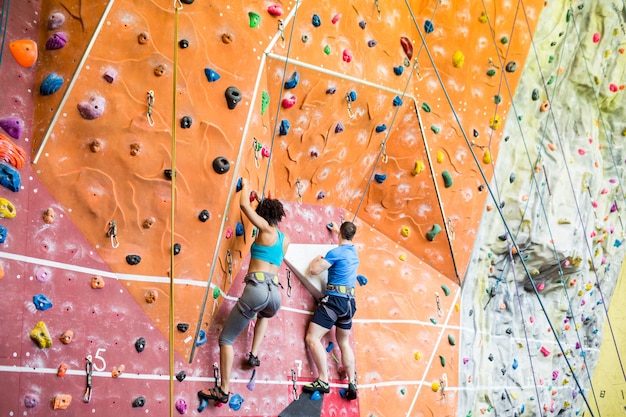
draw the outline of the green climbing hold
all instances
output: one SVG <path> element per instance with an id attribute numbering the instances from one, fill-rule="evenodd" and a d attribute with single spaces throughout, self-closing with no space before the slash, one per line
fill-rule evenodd
<path id="1" fill-rule="evenodd" d="M 255 12 L 251 11 L 248 13 L 249 19 L 249 26 L 252 28 L 256 28 L 259 26 L 261 18 L 259 14 Z"/>
<path id="2" fill-rule="evenodd" d="M 421 107 L 424 111 L 428 113 L 431 112 L 431 109 L 429 105 L 427 104 L 429 103 L 423 102 L 421 106 Z"/>
<path id="3" fill-rule="evenodd" d="M 435 318 L 430 318 L 431 323 L 435 325 L 436 325 L 438 324 Z"/>
<path id="4" fill-rule="evenodd" d="M 444 356 L 443 355 L 439 355 L 440 362 L 442 367 L 445 367 L 446 365 L 446 360 Z"/>
<path id="5" fill-rule="evenodd" d="M 508 42 L 508 38 L 505 36 L 504 35 L 501 39 L 501 43 L 503 44 L 507 44 Z"/>
<path id="6" fill-rule="evenodd" d="M 401 388 L 400 391 L 401 395 L 405 395 L 406 393 L 406 388 Z"/>
<path id="7" fill-rule="evenodd" d="M 216 299 L 220 296 L 221 292 L 221 291 L 218 287 L 214 287 L 213 292 L 213 298 Z"/>
<path id="8" fill-rule="evenodd" d="M 494 98 L 494 103 L 496 104 L 500 104 L 502 100 L 501 96 L 499 95 L 495 95 Z"/>
<path id="9" fill-rule="evenodd" d="M 448 341 L 451 346 L 455 346 L 456 345 L 456 341 L 454 337 L 453 336 L 449 334 L 448 337 Z"/>
<path id="10" fill-rule="evenodd" d="M 437 224 L 434 224 L 431 230 L 432 231 L 430 231 L 426 233 L 426 237 L 429 241 L 433 241 L 436 235 L 441 232 L 441 226 Z"/>
<path id="11" fill-rule="evenodd" d="M 573 13 L 571 9 L 568 9 L 567 11 L 566 18 L 566 22 L 570 22 L 571 19 L 573 15 Z"/>
<path id="12" fill-rule="evenodd" d="M 446 170 L 445 169 L 442 173 L 443 181 L 444 179 L 444 184 L 445 188 L 449 188 L 453 185 L 453 181 L 450 173 Z"/>
<path id="13" fill-rule="evenodd" d="M 552 55 L 550 55 L 548 59 L 548 63 L 552 63 L 554 60 L 556 58 Z"/>
<path id="14" fill-rule="evenodd" d="M 489 69 L 486 74 L 487 75 L 490 77 L 492 77 L 496 75 L 496 70 L 492 68 L 493 69 Z"/>
<path id="15" fill-rule="evenodd" d="M 443 285 L 442 283 L 441 288 L 444 292 L 445 296 L 449 296 L 451 292 L 449 288 L 450 287 L 447 287 L 444 283 Z"/>
<path id="16" fill-rule="evenodd" d="M 264 115 L 269 105 L 270 99 L 269 93 L 266 91 L 262 91 L 261 102 L 261 115 Z"/>
<path id="17" fill-rule="evenodd" d="M 327 55 L 330 55 L 331 51 L 331 49 L 329 45 L 326 45 L 324 49 L 324 53 Z"/>
<path id="18" fill-rule="evenodd" d="M 431 125 L 431 129 L 435 134 L 439 134 L 441 130 L 440 127 L 439 127 L 435 125 Z"/>
<path id="19" fill-rule="evenodd" d="M 555 77 L 553 75 L 551 76 L 550 77 L 547 82 L 547 85 L 551 85 L 554 81 Z"/>

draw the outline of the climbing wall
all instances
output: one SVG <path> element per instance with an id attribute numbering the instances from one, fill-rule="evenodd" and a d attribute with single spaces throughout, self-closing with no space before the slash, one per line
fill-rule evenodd
<path id="1" fill-rule="evenodd" d="M 492 412 L 508 415 L 514 406 L 497 404 L 488 398 L 503 381 L 490 378 L 483 393 L 471 385 L 491 346 L 476 335 L 494 330 L 476 305 L 489 287 L 481 282 L 504 262 L 502 238 L 496 251 L 485 237 L 497 231 L 505 201 L 494 198 L 494 184 L 505 179 L 516 186 L 515 175 L 494 170 L 520 116 L 514 108 L 518 85 L 528 103 L 529 81 L 541 78 L 537 67 L 526 68 L 539 15 L 554 13 L 564 20 L 573 16 L 557 5 L 542 13 L 546 2 L 462 1 L 328 1 L 242 2 L 139 0 L 131 2 L 65 0 L 5 2 L 2 11 L 7 44 L 2 52 L 0 78 L 10 99 L 0 106 L 0 127 L 7 150 L 5 176 L 13 180 L 0 196 L 11 201 L 0 224 L 6 228 L 0 258 L 4 274 L 0 284 L 11 299 L 0 311 L 16 319 L 3 323 L 0 364 L 8 389 L 0 391 L 0 414 L 48 415 L 53 407 L 67 408 L 68 415 L 167 414 L 175 401 L 178 412 L 194 415 L 278 415 L 317 374 L 302 339 L 316 302 L 285 265 L 281 270 L 283 309 L 270 325 L 256 375 L 241 365 L 251 344 L 252 326 L 235 342 L 234 402 L 220 408 L 198 402 L 196 391 L 214 384 L 218 332 L 241 291 L 254 230 L 238 209 L 237 179 L 245 176 L 259 193 L 284 200 L 287 216 L 281 226 L 295 244 L 334 244 L 325 226 L 329 221 L 354 220 L 359 229 L 356 242 L 367 284 L 358 288 L 353 342 L 356 352 L 360 399 L 348 403 L 339 393 L 345 386 L 332 333 L 327 337 L 332 392 L 324 398 L 321 416 L 437 416 Z M 513 164 L 522 151 L 507 149 L 500 167 Z M 518 209 L 507 200 L 506 216 L 513 219 Z M 513 356 L 502 350 L 498 364 Z M 469 288 L 461 299 L 461 282 Z"/>

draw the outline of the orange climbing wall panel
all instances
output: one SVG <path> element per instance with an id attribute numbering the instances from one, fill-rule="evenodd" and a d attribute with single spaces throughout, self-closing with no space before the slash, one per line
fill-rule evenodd
<path id="1" fill-rule="evenodd" d="M 37 68 L 22 69 L 5 53 L 0 80 L 15 100 L 0 107 L 3 117 L 18 114 L 28 123 L 25 136 L 15 141 L 31 152 L 35 164 L 22 170 L 23 190 L 9 197 L 17 204 L 19 217 L 1 222 L 12 230 L 1 251 L 5 277 L 0 283 L 14 298 L 1 312 L 19 316 L 3 333 L 22 336 L 2 345 L 2 369 L 13 388 L 2 393 L 1 413 L 24 411 L 26 394 L 39 397 L 40 404 L 31 415 L 47 415 L 51 397 L 65 391 L 75 396 L 70 410 L 105 415 L 126 414 L 134 397 L 146 395 L 150 413 L 165 414 L 168 406 L 167 349 L 171 230 L 182 247 L 173 264 L 176 283 L 174 320 L 191 324 L 187 333 L 175 332 L 176 371 L 186 370 L 190 378 L 176 385 L 175 396 L 187 400 L 191 414 L 197 413 L 196 391 L 212 383 L 211 364 L 217 360 L 216 334 L 240 287 L 241 268 L 245 269 L 252 231 L 238 210 L 237 177 L 249 177 L 254 188 L 285 200 L 291 214 L 283 226 L 298 243 L 330 243 L 324 224 L 343 216 L 359 223 L 358 243 L 367 285 L 358 289 L 354 339 L 360 388 L 359 402 L 347 404 L 336 393 L 342 382 L 333 370 L 333 392 L 325 402 L 324 415 L 455 415 L 459 332 L 458 280 L 463 277 L 486 196 L 477 189 L 484 182 L 472 158 L 471 148 L 481 163 L 485 150 L 497 157 L 500 130 L 488 127 L 491 116 L 498 115 L 503 125 L 529 46 L 530 30 L 508 2 L 420 2 L 410 7 L 403 1 L 380 2 L 380 11 L 370 1 L 330 2 L 283 2 L 284 42 L 276 18 L 265 10 L 270 3 L 196 1 L 180 9 L 178 39 L 188 41 L 188 47 L 179 49 L 175 67 L 174 13 L 171 0 L 114 2 L 108 11 L 106 2 L 67 1 L 25 2 L 11 10 L 26 21 L 35 21 L 40 53 Z M 246 400 L 243 415 L 275 415 L 292 400 L 290 370 L 303 362 L 300 384 L 314 376 L 302 339 L 314 302 L 296 281 L 293 297 L 283 297 L 284 308 L 267 337 L 265 362 L 254 393 L 244 389 L 250 374 L 238 368 L 234 386 Z M 85 355 L 97 355 L 96 396 L 90 405 L 82 403 Z M 39 318 L 47 321 L 56 343 L 50 351 L 38 349 L 27 336 Z M 171 218 L 171 183 L 163 171 L 172 168 L 172 128 L 176 126 L 176 209 Z M 55 307 L 47 312 L 35 311 L 29 299 L 39 291 L 54 297 Z M 43 97 L 38 88 L 53 71 L 64 79 L 58 91 Z M 512 60 L 518 69 L 507 74 L 506 88 L 486 71 L 499 71 Z M 46 39 L 63 30 L 68 40 L 62 49 L 45 49 Z M 238 87 L 242 100 L 229 110 L 224 95 L 228 86 Z M 101 116 L 87 121 L 78 110 L 99 101 Z M 106 15 L 82 68 L 77 66 L 104 11 Z M 69 349 L 56 341 L 69 324 L 77 333 Z M 87 285 L 93 274 L 105 276 L 106 291 L 98 293 Z M 532 27 L 543 2 L 530 0 L 526 5 Z M 212 163 L 222 157 L 231 163 L 229 172 L 216 174 Z M 57 212 L 57 222 L 45 225 L 40 214 L 50 206 Z M 123 362 L 129 371 L 123 379 L 112 380 L 110 371 Z M 37 279 L 38 270 L 48 267 L 55 278 L 42 286 Z M 146 351 L 139 356 L 132 345 L 140 335 L 149 339 Z M 399 42 L 402 36 L 412 41 L 414 67 Z M 54 375 L 60 362 L 68 362 L 70 374 L 61 380 Z M 114 248 L 107 233 L 114 219 L 120 247 Z M 295 70 L 300 81 L 294 89 L 281 88 Z M 195 347 L 193 341 L 201 329 L 208 334 L 208 343 Z M 47 20 L 62 13 L 63 25 L 50 30 Z M 249 335 L 238 340 L 237 351 L 243 356 L 249 344 Z M 457 50 L 464 54 L 464 65 L 454 68 L 452 57 Z M 251 29 L 248 12 L 258 12 L 261 25 Z M 443 229 L 431 242 L 425 238 L 435 223 Z M 445 378 L 447 390 L 433 391 L 431 384 Z M 230 415 L 228 409 L 210 408 L 203 414 Z M 286 109 L 280 101 L 295 95 L 296 105 Z M 128 265 L 126 255 L 141 255 L 139 265 Z M 144 296 L 154 289 L 159 299 L 150 305 Z M 221 76 L 210 83 L 205 72 L 208 67 Z M 454 184 L 446 188 L 441 174 L 448 172 Z M 281 120 L 289 121 L 289 133 L 279 133 Z M 28 36 L 27 30 L 12 30 L 11 38 Z M 484 12 L 493 24 L 493 35 L 480 15 Z M 202 223 L 197 216 L 206 208 L 211 218 Z M 188 129 L 180 125 L 185 115 L 193 120 Z M 425 20 L 432 21 L 434 32 L 425 33 Z M 232 236 L 241 221 L 246 234 Z M 312 26 L 312 14 L 320 16 L 321 26 Z M 209 283 L 222 291 L 215 301 Z M 351 63 L 342 60 L 344 49 L 352 54 Z M 264 90 L 270 99 L 266 109 L 262 103 Z M 348 109 L 346 94 L 356 94 Z M 419 161 L 425 168 L 411 175 Z M 173 92 L 174 70 L 179 80 Z M 460 124 L 447 103 L 449 97 Z M 254 147 L 263 144 L 270 155 Z M 148 91 L 155 97 L 149 108 Z M 403 105 L 392 105 L 397 95 Z M 379 183 L 374 174 L 387 176 Z"/>

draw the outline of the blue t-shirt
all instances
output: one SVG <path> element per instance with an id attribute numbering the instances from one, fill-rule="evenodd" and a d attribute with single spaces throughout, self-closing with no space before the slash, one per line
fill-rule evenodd
<path id="1" fill-rule="evenodd" d="M 356 283 L 356 279 L 359 260 L 356 248 L 351 244 L 344 244 L 332 249 L 326 254 L 324 258 L 331 266 L 328 270 L 328 284 L 339 285 L 344 285 L 354 287 Z"/>

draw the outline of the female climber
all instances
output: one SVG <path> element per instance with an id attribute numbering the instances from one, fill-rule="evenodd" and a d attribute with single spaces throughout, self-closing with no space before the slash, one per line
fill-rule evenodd
<path id="1" fill-rule="evenodd" d="M 258 230 L 258 234 L 250 249 L 251 256 L 248 272 L 245 278 L 246 285 L 240 298 L 229 314 L 219 337 L 221 381 L 219 386 L 199 391 L 198 395 L 200 399 L 216 401 L 222 403 L 228 403 L 230 392 L 229 386 L 234 358 L 233 342 L 255 316 L 257 316 L 251 350 L 249 354 L 248 364 L 253 367 L 259 366 L 258 351 L 268 325 L 268 320 L 278 312 L 281 304 L 281 296 L 278 285 L 278 272 L 289 243 L 289 237 L 278 229 L 278 224 L 285 215 L 282 204 L 279 200 L 267 198 L 261 200 L 255 211 L 251 205 L 248 180 L 241 178 L 240 208 Z"/>

